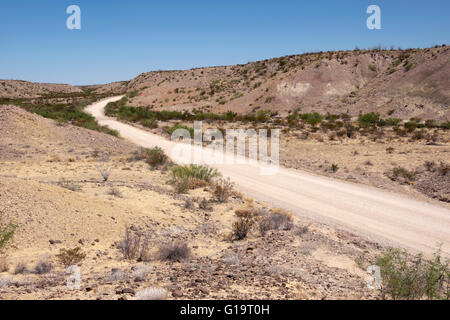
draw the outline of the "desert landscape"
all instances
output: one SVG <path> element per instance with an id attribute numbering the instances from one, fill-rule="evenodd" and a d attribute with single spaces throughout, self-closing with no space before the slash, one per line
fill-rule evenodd
<path id="1" fill-rule="evenodd" d="M 449 274 L 450 172 L 450 76 L 450 51 L 447 45 L 424 49 L 393 50 L 379 49 L 309 53 L 231 66 L 200 68 L 189 70 L 148 72 L 128 81 L 92 86 L 44 84 L 0 79 L 0 300 L 31 299 L 150 300 L 173 299 L 271 299 L 275 300 L 332 299 L 449 299 Z M 203 121 L 204 128 L 215 128 L 224 133 L 228 128 L 280 130 L 280 164 L 283 170 L 317 178 L 317 184 L 355 186 L 355 199 L 361 189 L 361 203 L 338 207 L 334 202 L 342 193 L 320 195 L 315 201 L 337 206 L 338 211 L 325 213 L 330 216 L 343 214 L 352 205 L 375 215 L 377 196 L 392 194 L 385 206 L 397 213 L 416 214 L 420 221 L 405 223 L 404 239 L 362 232 L 369 227 L 362 224 L 359 228 L 321 216 L 271 201 L 276 195 L 251 195 L 243 180 L 232 176 L 226 167 L 216 169 L 205 165 L 184 165 L 173 162 L 165 144 L 176 129 L 185 129 L 193 134 L 193 121 Z M 154 136 L 160 143 L 137 143 L 126 136 L 128 127 Z M 366 270 L 373 265 L 381 266 L 382 287 L 374 288 L 369 285 L 374 279 Z M 418 234 L 415 244 L 405 234 L 412 230 L 425 230 L 432 234 Z M 91 111 L 103 101 L 105 116 L 98 116 Z M 74 289 L 69 284 L 70 278 L 80 285 Z M 414 284 L 397 280 L 414 278 Z"/>

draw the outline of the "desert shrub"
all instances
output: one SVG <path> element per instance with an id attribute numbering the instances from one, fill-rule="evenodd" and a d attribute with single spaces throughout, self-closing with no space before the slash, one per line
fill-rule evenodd
<path id="1" fill-rule="evenodd" d="M 173 242 L 171 243 L 162 245 L 159 249 L 159 258 L 164 261 L 173 261 L 180 262 L 189 259 L 191 255 L 191 251 L 187 244 L 183 242 Z"/>
<path id="2" fill-rule="evenodd" d="M 411 70 L 414 66 L 414 64 L 413 63 L 408 61 L 407 59 L 404 64 L 405 71 L 407 72 Z"/>
<path id="3" fill-rule="evenodd" d="M 145 152 L 145 158 L 147 163 L 153 168 L 159 167 L 166 164 L 168 160 L 168 157 L 160 147 L 157 146 L 151 149 L 147 149 L 143 152 Z"/>
<path id="4" fill-rule="evenodd" d="M 108 195 L 114 196 L 115 197 L 122 198 L 123 196 L 120 190 L 114 187 L 111 187 L 108 192 Z"/>
<path id="5" fill-rule="evenodd" d="M 400 123 L 401 123 L 402 120 L 397 118 L 389 118 L 386 120 L 386 124 L 390 126 L 396 126 Z"/>
<path id="6" fill-rule="evenodd" d="M 53 264 L 50 261 L 46 260 L 42 260 L 38 262 L 33 269 L 33 273 L 35 274 L 39 274 L 40 275 L 49 273 L 53 268 Z"/>
<path id="7" fill-rule="evenodd" d="M 360 115 L 358 118 L 358 122 L 360 127 L 365 128 L 371 126 L 376 125 L 379 120 L 380 120 L 380 116 L 378 114 L 372 113 L 368 113 L 366 114 Z"/>
<path id="8" fill-rule="evenodd" d="M 392 154 L 393 153 L 395 149 L 392 147 L 388 147 L 386 150 L 386 151 L 388 154 Z"/>
<path id="9" fill-rule="evenodd" d="M 437 124 L 435 120 L 426 120 L 425 123 L 425 127 L 428 128 L 433 128 L 437 127 Z"/>
<path id="10" fill-rule="evenodd" d="M 142 119 L 140 122 L 143 126 L 151 129 L 155 129 L 158 128 L 158 121 L 154 119 Z"/>
<path id="11" fill-rule="evenodd" d="M 181 129 L 186 130 L 190 133 L 191 139 L 194 135 L 194 128 L 183 125 L 177 124 L 171 127 L 172 128 L 167 129 L 167 133 L 170 135 L 172 135 L 176 130 Z"/>
<path id="12" fill-rule="evenodd" d="M 75 183 L 64 178 L 61 178 L 58 182 L 57 184 L 62 188 L 75 192 L 77 192 L 81 190 L 81 186 Z"/>
<path id="13" fill-rule="evenodd" d="M 180 165 L 174 166 L 171 170 L 173 180 L 177 181 L 179 179 L 188 181 L 189 186 L 191 189 L 196 187 L 197 182 L 198 183 L 202 181 L 208 183 L 214 178 L 220 176 L 220 174 L 217 169 L 213 168 L 203 165 L 196 165 L 193 164 L 189 165 Z M 203 185 L 200 183 L 201 186 L 205 186 Z"/>
<path id="14" fill-rule="evenodd" d="M 331 166 L 331 170 L 334 174 L 335 173 L 339 170 L 339 166 L 336 164 L 332 164 Z"/>
<path id="15" fill-rule="evenodd" d="M 226 202 L 231 195 L 232 195 L 234 186 L 234 184 L 229 178 L 227 179 L 218 179 L 220 180 L 214 182 L 213 185 L 213 193 L 217 201 L 221 203 Z"/>
<path id="16" fill-rule="evenodd" d="M 402 178 L 409 182 L 411 182 L 415 180 L 416 174 L 414 171 L 410 171 L 402 167 L 397 167 L 392 170 L 392 172 L 394 180 L 398 178 Z"/>
<path id="17" fill-rule="evenodd" d="M 9 264 L 6 258 L 7 257 L 0 257 L 0 273 L 7 272 L 9 269 Z"/>
<path id="18" fill-rule="evenodd" d="M 59 254 L 55 256 L 59 260 L 61 264 L 67 267 L 80 264 L 85 259 L 86 255 L 86 254 L 82 252 L 81 248 L 78 247 L 71 249 L 61 249 Z"/>
<path id="19" fill-rule="evenodd" d="M 312 113 L 306 113 L 301 115 L 301 118 L 311 125 L 316 125 L 322 122 L 324 118 L 324 116 L 316 112 Z"/>
<path id="20" fill-rule="evenodd" d="M 7 244 L 13 237 L 17 228 L 17 226 L 12 223 L 10 223 L 5 226 L 1 224 L 0 225 L 0 252 L 5 248 Z"/>
<path id="21" fill-rule="evenodd" d="M 399 136 L 405 136 L 407 133 L 407 131 L 397 126 L 396 125 L 393 129 L 395 133 Z"/>
<path id="22" fill-rule="evenodd" d="M 441 176 L 447 176 L 447 175 L 450 171 L 450 165 L 443 162 L 441 162 L 438 168 L 438 171 Z"/>
<path id="23" fill-rule="evenodd" d="M 375 264 L 380 267 L 382 280 L 382 285 L 381 292 L 384 298 L 389 297 L 395 300 L 403 299 L 406 300 L 416 300 L 425 298 L 430 299 L 450 299 L 450 272 L 448 263 L 448 259 L 444 260 L 439 249 L 434 255 L 432 259 L 426 259 L 420 254 L 411 257 L 406 251 L 391 248 L 384 254 L 378 257 Z"/>
<path id="24" fill-rule="evenodd" d="M 425 161 L 424 165 L 427 171 L 432 172 L 436 171 L 435 170 L 436 163 L 433 161 Z"/>
<path id="25" fill-rule="evenodd" d="M 259 214 L 251 205 L 247 205 L 235 211 L 235 215 L 239 219 L 233 223 L 232 227 L 233 237 L 237 240 L 241 240 L 245 239 L 257 220 Z"/>
<path id="26" fill-rule="evenodd" d="M 369 70 L 373 72 L 377 72 L 378 71 L 378 67 L 377 69 L 376 65 L 370 64 L 368 67 Z"/>
<path id="27" fill-rule="evenodd" d="M 104 182 L 107 182 L 111 174 L 111 169 L 107 166 L 96 166 L 96 167 L 98 171 L 101 175 L 102 177 Z"/>
<path id="28" fill-rule="evenodd" d="M 24 262 L 20 262 L 15 266 L 14 270 L 14 274 L 16 275 L 21 274 L 25 274 L 29 273 L 29 271 L 26 264 Z"/>
<path id="29" fill-rule="evenodd" d="M 203 210 L 210 211 L 213 209 L 211 205 L 209 200 L 205 198 L 201 198 L 203 199 L 198 199 L 198 204 L 199 208 Z"/>
<path id="30" fill-rule="evenodd" d="M 409 121 L 405 123 L 404 126 L 408 133 L 410 133 L 416 130 L 419 124 L 415 121 Z"/>
<path id="31" fill-rule="evenodd" d="M 181 194 L 187 193 L 189 189 L 191 189 L 190 179 L 179 178 L 175 178 L 172 180 L 172 184 L 174 185 L 176 193 Z"/>
<path id="32" fill-rule="evenodd" d="M 168 296 L 168 293 L 166 289 L 160 288 L 147 288 L 145 289 L 140 290 L 136 293 L 135 298 L 137 300 L 148 300 L 146 301 L 155 300 L 166 300 Z"/>
<path id="33" fill-rule="evenodd" d="M 449 130 L 450 128 L 450 121 L 449 121 L 442 123 L 438 126 L 441 128 L 445 130 Z"/>
<path id="34" fill-rule="evenodd" d="M 267 231 L 272 230 L 288 230 L 292 229 L 293 225 L 293 218 L 291 213 L 286 211 L 283 209 L 273 209 L 269 212 L 264 212 L 258 220 L 258 225 L 260 233 L 263 237 Z"/>
<path id="35" fill-rule="evenodd" d="M 148 261 L 150 257 L 149 256 L 149 242 L 147 238 L 145 238 L 141 232 L 133 232 L 130 227 L 126 227 L 124 236 L 121 241 L 119 241 L 116 245 L 119 250 L 123 255 L 124 259 L 130 260 L 143 261 Z"/>

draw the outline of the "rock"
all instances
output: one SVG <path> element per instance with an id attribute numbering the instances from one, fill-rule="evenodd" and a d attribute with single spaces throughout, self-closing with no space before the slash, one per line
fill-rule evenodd
<path id="1" fill-rule="evenodd" d="M 124 294 L 130 294 L 134 295 L 135 293 L 135 291 L 133 289 L 129 288 L 126 288 L 122 289 L 121 293 Z"/>
<path id="2" fill-rule="evenodd" d="M 184 297 L 183 296 L 183 292 L 182 294 L 181 290 L 176 290 L 172 292 L 172 296 L 176 298 Z"/>
<path id="3" fill-rule="evenodd" d="M 203 294 L 208 295 L 209 294 L 209 290 L 203 287 L 200 287 L 199 289 Z"/>

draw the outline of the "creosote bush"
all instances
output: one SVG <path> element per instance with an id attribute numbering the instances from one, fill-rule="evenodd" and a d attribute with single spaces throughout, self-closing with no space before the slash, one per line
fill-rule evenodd
<path id="1" fill-rule="evenodd" d="M 168 157 L 161 148 L 156 146 L 155 148 L 145 150 L 145 154 L 146 161 L 152 168 L 156 168 L 160 167 L 164 165 L 168 162 Z"/>
<path id="2" fill-rule="evenodd" d="M 251 204 L 247 204 L 247 205 L 235 211 L 235 215 L 239 219 L 233 223 L 232 227 L 233 237 L 237 240 L 241 240 L 245 239 L 257 220 L 259 213 Z"/>
<path id="3" fill-rule="evenodd" d="M 442 257 L 440 249 L 435 253 L 432 259 L 426 259 L 420 254 L 411 257 L 406 251 L 391 248 L 384 254 L 378 257 L 375 264 L 380 267 L 382 279 L 382 284 L 381 293 L 384 298 L 390 298 L 396 300 L 417 300 L 426 298 L 432 300 L 450 300 L 450 277 L 449 260 Z"/>
<path id="4" fill-rule="evenodd" d="M 264 236 L 268 230 L 291 230 L 293 227 L 293 218 L 292 213 L 280 208 L 275 208 L 269 212 L 265 212 L 259 217 L 258 224 L 259 230 L 261 235 Z"/>
<path id="5" fill-rule="evenodd" d="M 76 248 L 70 249 L 61 249 L 59 254 L 55 257 L 59 260 L 61 264 L 67 267 L 75 265 L 79 265 L 85 259 L 86 255 L 86 254 L 82 252 L 81 248 L 77 247 Z"/>

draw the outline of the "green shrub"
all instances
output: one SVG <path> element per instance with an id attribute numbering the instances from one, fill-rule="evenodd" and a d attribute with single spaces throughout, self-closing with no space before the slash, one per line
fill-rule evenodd
<path id="1" fill-rule="evenodd" d="M 416 174 L 414 171 L 410 171 L 404 168 L 400 167 L 397 167 L 393 169 L 393 177 L 396 178 L 401 177 L 405 179 L 410 182 L 415 180 Z"/>
<path id="2" fill-rule="evenodd" d="M 396 118 L 389 118 L 386 120 L 386 124 L 390 126 L 396 126 L 403 120 Z"/>
<path id="3" fill-rule="evenodd" d="M 202 180 L 209 182 L 212 178 L 220 176 L 220 173 L 214 168 L 209 167 L 205 165 L 196 165 L 193 164 L 189 165 L 184 166 L 180 165 L 176 166 L 171 170 L 173 177 L 178 178 L 194 178 Z"/>
<path id="4" fill-rule="evenodd" d="M 153 168 L 155 168 L 163 165 L 167 163 L 168 159 L 168 157 L 160 147 L 156 146 L 155 148 L 149 149 L 144 150 L 146 162 Z"/>
<path id="5" fill-rule="evenodd" d="M 429 299 L 450 300 L 450 276 L 449 263 L 448 259 L 444 260 L 439 249 L 430 260 L 426 259 L 420 254 L 412 257 L 405 251 L 391 248 L 384 254 L 378 257 L 375 264 L 380 267 L 382 282 L 381 292 L 384 298 L 390 297 L 395 300 L 403 299 L 404 300 L 416 300 L 425 298 Z"/>
<path id="6" fill-rule="evenodd" d="M 450 130 L 450 121 L 448 121 L 440 124 L 440 128 L 447 130 Z"/>
<path id="7" fill-rule="evenodd" d="M 316 125 L 322 122 L 324 118 L 325 117 L 316 112 L 312 113 L 310 113 L 302 114 L 301 117 L 304 120 L 309 124 L 312 125 Z"/>
<path id="8" fill-rule="evenodd" d="M 12 223 L 7 224 L 6 226 L 0 225 L 0 252 L 5 248 L 7 244 L 13 237 L 17 228 L 17 226 Z"/>
<path id="9" fill-rule="evenodd" d="M 419 124 L 415 121 L 409 121 L 405 123 L 404 126 L 407 131 L 407 132 L 411 133 L 411 132 L 415 131 Z"/>
<path id="10" fill-rule="evenodd" d="M 373 72 L 377 72 L 378 71 L 378 67 L 377 69 L 376 65 L 371 64 L 368 66 L 369 70 L 371 70 Z"/>
<path id="11" fill-rule="evenodd" d="M 81 250 L 81 248 L 77 247 L 73 249 L 61 249 L 59 254 L 56 256 L 61 263 L 63 265 L 67 267 L 80 264 L 84 259 L 87 256 Z"/>
<path id="12" fill-rule="evenodd" d="M 374 125 L 380 120 L 380 116 L 378 114 L 372 113 L 369 113 L 361 115 L 358 118 L 358 122 L 360 126 L 364 128 L 367 127 Z"/>

